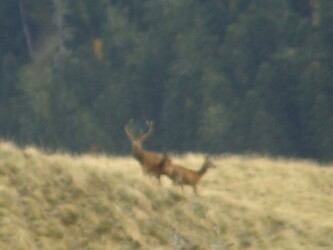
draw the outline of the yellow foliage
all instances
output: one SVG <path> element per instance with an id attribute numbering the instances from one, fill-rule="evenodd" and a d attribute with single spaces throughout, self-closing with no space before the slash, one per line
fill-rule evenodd
<path id="1" fill-rule="evenodd" d="M 112 157 L 98 154 L 77 156 L 59 153 L 47 154 L 33 147 L 21 149 L 10 143 L 0 142 L 0 249 L 7 249 L 167 249 L 240 249 L 331 249 L 333 242 L 332 196 L 333 192 L 333 168 L 329 166 L 319 166 L 316 162 L 286 159 L 272 159 L 268 157 L 223 155 L 212 158 L 217 166 L 206 174 L 198 185 L 199 197 L 195 196 L 190 188 L 181 189 L 173 186 L 167 178 L 163 176 L 161 186 L 155 179 L 144 176 L 138 163 L 130 157 Z M 174 161 L 193 169 L 198 169 L 204 159 L 203 155 L 190 153 L 182 156 L 173 156 Z"/>
<path id="2" fill-rule="evenodd" d="M 238 7 L 238 0 L 229 0 L 229 7 L 232 12 L 236 11 Z"/>
<path id="3" fill-rule="evenodd" d="M 318 26 L 318 25 L 320 21 L 320 13 L 319 8 L 320 2 L 317 0 L 312 0 L 310 1 L 311 9 L 312 9 L 311 12 L 312 12 L 311 17 L 311 22 L 313 26 Z"/>
<path id="4" fill-rule="evenodd" d="M 102 60 L 103 58 L 103 41 L 101 39 L 97 38 L 95 38 L 94 40 L 93 38 L 92 46 L 95 57 L 99 60 Z"/>

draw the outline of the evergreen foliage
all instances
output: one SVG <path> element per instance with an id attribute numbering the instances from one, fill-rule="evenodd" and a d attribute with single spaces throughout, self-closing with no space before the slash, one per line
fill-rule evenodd
<path id="1" fill-rule="evenodd" d="M 307 157 L 322 160 L 332 160 L 333 134 L 333 84 L 332 80 L 333 54 L 332 32 L 333 6 L 330 0 L 301 1 L 295 0 L 227 0 L 208 2 L 196 0 L 180 1 L 172 0 L 120 1 L 116 0 L 80 1 L 49 0 L 45 1 L 22 1 L 3 0 L 0 9 L 0 135 L 23 144 L 31 143 L 50 148 L 60 148 L 77 152 L 86 151 L 97 145 L 100 150 L 112 153 L 126 153 L 130 148 L 123 131 L 124 124 L 132 117 L 143 125 L 145 120 L 154 120 L 156 125 L 154 135 L 148 143 L 157 150 L 218 152 L 255 152 L 268 154 Z"/>

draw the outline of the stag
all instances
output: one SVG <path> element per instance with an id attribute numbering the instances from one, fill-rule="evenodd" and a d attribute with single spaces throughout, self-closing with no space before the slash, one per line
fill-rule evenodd
<path id="1" fill-rule="evenodd" d="M 163 155 L 162 159 L 160 163 L 162 166 L 163 170 L 163 174 L 167 175 L 172 181 L 174 185 L 180 185 L 183 190 L 183 185 L 187 185 L 192 187 L 195 194 L 198 195 L 197 189 L 196 185 L 197 185 L 199 181 L 209 168 L 216 168 L 215 164 L 212 163 L 208 156 L 206 156 L 204 161 L 200 169 L 196 171 L 184 167 L 173 163 L 167 154 L 163 154 Z"/>
<path id="2" fill-rule="evenodd" d="M 142 145 L 143 141 L 151 134 L 153 127 L 153 121 L 145 121 L 148 128 L 148 131 L 144 133 L 142 131 L 141 135 L 135 137 L 130 131 L 128 127 L 132 120 L 132 118 L 125 126 L 124 128 L 128 138 L 131 142 L 132 146 L 132 155 L 140 164 L 144 173 L 153 176 L 157 178 L 160 183 L 160 176 L 162 175 L 163 167 L 165 163 L 162 155 L 154 152 L 145 150 Z"/>

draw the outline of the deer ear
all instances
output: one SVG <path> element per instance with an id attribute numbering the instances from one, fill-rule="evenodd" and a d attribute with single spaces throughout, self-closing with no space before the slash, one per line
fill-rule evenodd
<path id="1" fill-rule="evenodd" d="M 163 153 L 163 158 L 167 160 L 165 161 L 171 161 L 169 154 L 166 152 Z"/>

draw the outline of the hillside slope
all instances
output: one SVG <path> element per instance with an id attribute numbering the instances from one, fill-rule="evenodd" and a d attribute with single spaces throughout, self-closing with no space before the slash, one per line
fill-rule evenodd
<path id="1" fill-rule="evenodd" d="M 34 148 L 21 149 L 7 142 L 1 142 L 0 147 L 0 249 L 126 249 L 312 249 L 333 249 L 333 168 L 320 167 L 313 162 L 245 156 L 221 156 L 214 159 L 218 168 L 209 171 L 198 185 L 199 197 L 195 196 L 190 188 L 180 189 L 171 185 L 170 181 L 163 177 L 161 186 L 154 180 L 143 175 L 139 165 L 132 158 L 110 157 L 99 155 L 74 156 L 66 154 L 46 154 Z M 203 156 L 189 154 L 178 158 L 175 161 L 195 169 L 201 164 Z"/>

